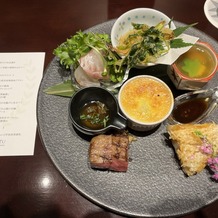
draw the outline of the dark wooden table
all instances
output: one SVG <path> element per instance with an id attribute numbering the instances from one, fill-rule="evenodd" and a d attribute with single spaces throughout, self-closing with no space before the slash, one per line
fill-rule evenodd
<path id="1" fill-rule="evenodd" d="M 78 1 L 74 0 L 64 0 L 60 1 L 56 0 L 30 0 L 5 1 L 1 0 L 0 27 L 0 52 L 33 52 L 42 51 L 46 52 L 45 68 L 53 58 L 53 49 L 67 38 L 79 30 L 84 30 L 95 25 L 117 17 L 129 9 L 140 7 L 150 7 L 161 11 L 178 21 L 188 24 L 198 22 L 197 28 L 214 38 L 218 41 L 218 29 L 213 26 L 209 23 L 204 14 L 203 8 L 205 0 L 199 0 L 195 1 L 187 0 L 146 0 L 82 0 Z M 51 161 L 43 146 L 38 133 L 37 132 L 35 143 L 35 151 L 34 156 L 18 157 L 0 157 L 0 218 L 99 218 L 117 218 L 122 216 L 113 213 L 97 206 L 76 192 L 63 178 Z M 218 200 L 202 209 L 191 214 L 182 217 L 184 218 L 213 218 L 218 217 Z"/>

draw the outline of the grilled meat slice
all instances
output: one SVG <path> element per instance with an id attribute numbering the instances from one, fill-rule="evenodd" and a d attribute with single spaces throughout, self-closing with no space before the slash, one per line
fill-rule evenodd
<path id="1" fill-rule="evenodd" d="M 128 167 L 128 155 L 129 139 L 128 135 L 124 134 L 121 134 L 117 135 L 100 135 L 93 137 L 90 143 L 89 153 L 89 157 L 90 163 L 92 168 L 104 169 L 121 172 L 126 172 Z"/>

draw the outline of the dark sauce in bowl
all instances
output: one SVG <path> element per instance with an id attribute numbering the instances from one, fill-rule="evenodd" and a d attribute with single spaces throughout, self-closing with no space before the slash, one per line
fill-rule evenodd
<path id="1" fill-rule="evenodd" d="M 85 104 L 82 108 L 80 114 L 80 120 L 83 126 L 94 130 L 102 129 L 102 128 L 106 127 L 109 120 L 109 110 L 105 104 L 99 101 L 92 101 L 90 102 Z"/>
<path id="2" fill-rule="evenodd" d="M 195 98 L 197 99 L 192 99 L 180 104 L 177 106 L 175 108 L 172 113 L 173 118 L 177 121 L 181 123 L 189 123 L 194 121 L 201 117 L 207 109 L 208 107 L 208 99 L 206 98 Z"/>

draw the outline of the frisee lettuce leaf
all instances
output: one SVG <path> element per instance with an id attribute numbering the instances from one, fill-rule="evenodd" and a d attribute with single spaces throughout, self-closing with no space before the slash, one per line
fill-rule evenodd
<path id="1" fill-rule="evenodd" d="M 95 49 L 102 57 L 104 64 L 104 72 L 101 73 L 105 76 L 109 75 L 112 82 L 118 82 L 122 80 L 124 73 L 125 68 L 120 63 L 120 57 L 116 53 L 112 51 L 111 46 L 111 40 L 109 34 L 86 32 L 78 31 L 78 32 L 55 49 L 53 53 L 59 58 L 61 65 L 68 69 L 72 68 L 75 69 L 79 66 L 79 59 L 83 56 L 87 54 L 91 49 Z"/>
<path id="2" fill-rule="evenodd" d="M 110 43 L 110 39 L 108 34 L 92 33 L 93 32 L 85 33 L 81 31 L 78 31 L 77 33 L 68 39 L 63 43 L 55 49 L 53 53 L 60 59 L 60 63 L 66 67 L 66 69 L 68 69 L 72 66 L 73 66 L 75 70 L 78 65 L 78 61 L 80 57 L 88 53 L 93 47 L 97 49 L 103 49 L 107 50 L 108 48 L 107 43 Z"/>

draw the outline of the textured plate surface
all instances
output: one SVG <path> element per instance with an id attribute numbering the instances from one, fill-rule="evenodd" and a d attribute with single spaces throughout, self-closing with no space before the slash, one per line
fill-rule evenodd
<path id="1" fill-rule="evenodd" d="M 40 133 L 45 148 L 54 164 L 63 176 L 75 189 L 90 200 L 99 205 L 121 214 L 126 215 L 142 217 L 165 217 L 181 215 L 197 210 L 204 206 L 213 202 L 218 199 L 218 183 L 212 182 L 208 171 L 206 170 L 195 176 L 186 178 L 180 168 L 172 147 L 166 139 L 166 124 L 163 124 L 150 133 L 144 133 L 138 134 L 133 132 L 137 137 L 137 141 L 131 144 L 129 152 L 132 160 L 129 164 L 128 172 L 124 173 L 119 173 L 93 170 L 89 167 L 88 158 L 89 138 L 85 137 L 74 130 L 69 120 L 68 111 L 69 98 L 66 98 L 44 94 L 43 90 L 48 87 L 62 81 L 63 70 L 59 66 L 57 59 L 55 57 L 47 68 L 39 90 L 37 114 Z M 132 74 L 137 74 L 142 73 L 155 75 L 166 82 L 172 89 L 175 94 L 179 94 L 172 85 L 166 74 L 166 66 L 158 65 L 141 70 L 133 70 Z M 216 41 L 194 28 L 190 28 L 186 33 L 200 38 L 200 40 L 210 43 L 218 53 L 218 45 Z M 109 33 L 115 20 L 111 20 L 88 29 L 87 31 Z M 216 75 L 205 88 L 210 87 L 215 87 L 218 80 L 218 75 Z M 218 112 L 214 112 L 207 120 L 218 122 L 218 116 L 214 115 Z M 184 25 L 178 22 L 174 22 L 177 26 Z"/>

